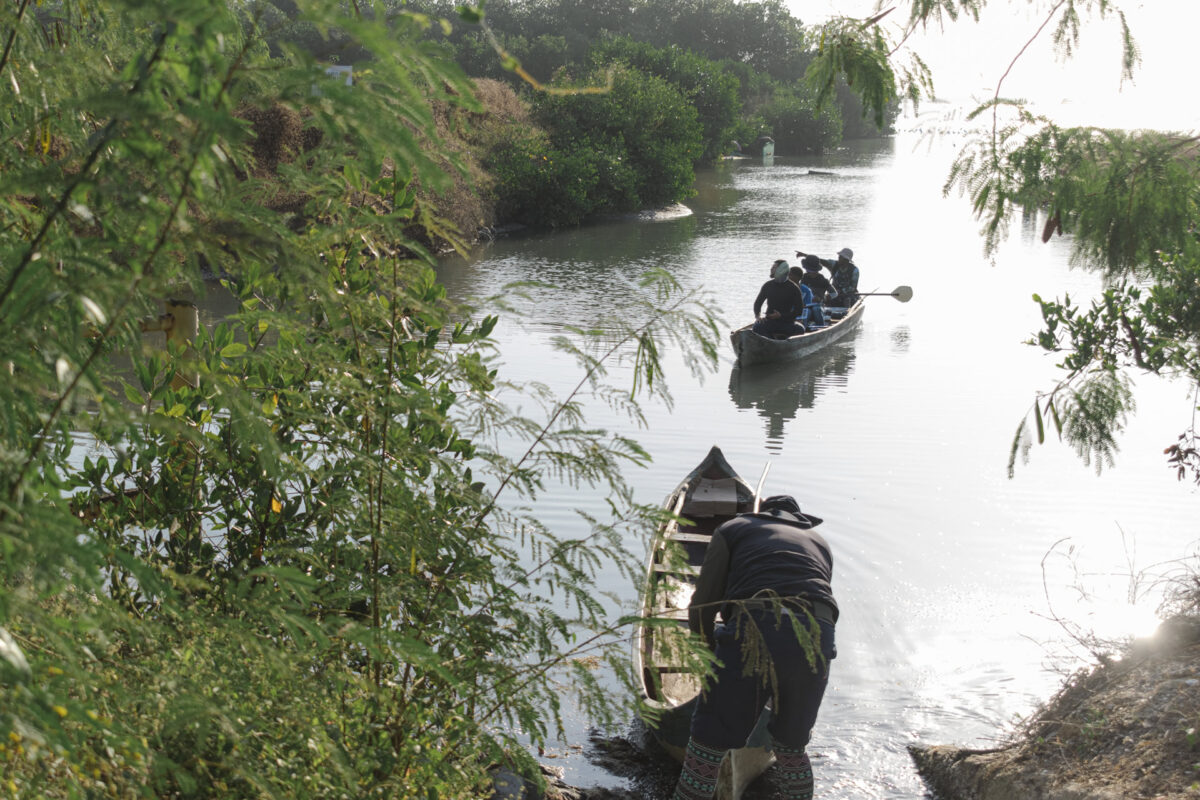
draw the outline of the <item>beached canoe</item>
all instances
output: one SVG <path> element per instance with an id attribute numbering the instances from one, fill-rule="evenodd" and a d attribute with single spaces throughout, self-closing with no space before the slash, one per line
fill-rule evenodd
<path id="1" fill-rule="evenodd" d="M 730 337 L 739 365 L 743 366 L 799 358 L 818 351 L 839 340 L 857 328 L 860 323 L 864 309 L 864 302 L 861 298 L 842 315 L 835 309 L 827 309 L 827 316 L 835 317 L 829 325 L 783 339 L 776 339 L 753 333 L 753 323 L 731 332 Z"/>
<path id="2" fill-rule="evenodd" d="M 642 617 L 672 621 L 671 626 L 639 625 L 633 641 L 633 666 L 644 701 L 658 719 L 649 728 L 663 749 L 680 763 L 683 759 L 689 735 L 691 715 L 700 690 L 700 679 L 680 655 L 682 641 L 689 635 L 687 610 L 712 532 L 724 521 L 755 508 L 756 490 L 735 472 L 716 445 L 665 500 L 663 507 L 688 521 L 684 524 L 672 519 L 657 530 L 647 556 Z M 737 800 L 748 785 L 774 762 L 767 726 L 770 709 L 764 711 L 745 748 L 729 751 L 721 766 L 716 797 L 722 800 Z"/>

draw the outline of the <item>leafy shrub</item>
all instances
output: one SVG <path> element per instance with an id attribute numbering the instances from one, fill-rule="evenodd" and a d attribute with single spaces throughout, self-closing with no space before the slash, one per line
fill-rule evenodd
<path id="1" fill-rule="evenodd" d="M 780 92 L 776 94 L 774 100 L 759 110 L 764 123 L 771 132 L 776 144 L 775 154 L 780 155 L 815 152 L 820 153 L 840 142 L 842 133 L 840 117 L 827 111 L 818 112 L 812 97 Z"/>
<path id="2" fill-rule="evenodd" d="M 597 194 L 599 175 L 594 152 L 583 147 L 571 153 L 553 148 L 546 133 L 513 127 L 511 138 L 490 152 L 485 165 L 494 177 L 497 188 L 497 214 L 499 219 L 542 227 L 568 226 L 577 224 L 592 213 L 600 203 Z"/>
<path id="3" fill-rule="evenodd" d="M 628 68 L 614 68 L 606 73 L 596 73 L 578 89 L 538 97 L 537 117 L 549 131 L 553 144 L 561 150 L 592 150 L 604 154 L 608 168 L 600 173 L 598 212 L 617 212 L 664 205 L 684 199 L 691 193 L 694 176 L 693 165 L 703 152 L 704 144 L 696 110 L 676 88 L 663 79 Z M 611 89 L 590 92 L 587 88 L 602 85 L 610 79 Z"/>
<path id="4" fill-rule="evenodd" d="M 740 83 L 727 64 L 715 62 L 677 46 L 658 48 L 626 38 L 614 38 L 598 44 L 590 55 L 593 64 L 601 68 L 616 61 L 665 79 L 678 89 L 696 109 L 703 131 L 703 149 L 696 158 L 696 163 L 711 163 L 725 152 L 740 114 L 741 106 L 738 95 Z"/>
<path id="5" fill-rule="evenodd" d="M 489 335 L 497 321 L 450 305 L 413 228 L 447 232 L 431 204 L 416 202 L 415 179 L 435 194 L 451 185 L 452 160 L 437 150 L 436 103 L 477 110 L 464 74 L 422 44 L 422 21 L 399 15 L 388 23 L 306 5 L 296 30 L 337 29 L 368 52 L 385 53 L 349 87 L 339 84 L 276 29 L 271 59 L 248 5 L 229 8 L 183 0 L 58 5 L 60 34 L 48 39 L 25 3 L 1 12 L 13 46 L 0 59 L 0 101 L 15 137 L 0 154 L 0 385 L 0 756 L 5 794 L 21 797 L 479 797 L 492 763 L 532 761 L 514 731 L 539 743 L 562 727 L 563 684 L 579 688 L 584 706 L 610 722 L 621 701 L 572 668 L 579 647 L 594 648 L 619 671 L 626 652 L 593 583 L 601 562 L 635 570 L 625 543 L 648 523 L 646 510 L 632 507 L 621 472 L 647 455 L 626 437 L 587 429 L 570 397 L 555 404 L 541 422 L 497 405 Z M 643 322 L 604 328 L 656 392 L 661 328 L 715 363 L 716 324 L 667 281 Z M 560 535 L 505 507 L 508 494 L 535 495 L 547 474 L 609 486 L 619 515 L 576 536 Z M 142 325 L 159 324 L 162 299 L 209 291 L 205 271 L 223 275 L 236 310 L 191 340 L 146 353 Z M 278 104 L 317 130 L 311 150 L 268 177 L 257 175 L 253 131 L 236 110 Z M 601 393 L 604 355 L 579 347 L 583 384 Z M 487 447 L 497 427 L 529 442 L 528 453 L 512 458 Z M 269 204 L 283 182 L 304 206 L 293 216 Z M 637 410 L 629 393 L 610 390 L 612 406 Z M 276 81 L 269 96 L 257 95 L 266 74 Z"/>

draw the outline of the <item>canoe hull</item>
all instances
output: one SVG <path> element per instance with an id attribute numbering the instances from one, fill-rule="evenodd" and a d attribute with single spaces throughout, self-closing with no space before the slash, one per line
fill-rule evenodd
<path id="1" fill-rule="evenodd" d="M 824 328 L 783 339 L 772 339 L 752 332 L 753 324 L 742 327 L 730 333 L 731 342 L 739 365 L 744 366 L 756 364 L 797 359 L 821 350 L 839 340 L 859 327 L 865 307 L 861 298 L 841 319 Z"/>
<path id="2" fill-rule="evenodd" d="M 642 617 L 672 620 L 670 627 L 639 625 L 633 638 L 633 664 L 644 702 L 655 718 L 647 726 L 657 742 L 673 759 L 682 763 L 690 731 L 690 723 L 700 688 L 699 678 L 671 654 L 677 653 L 684 638 L 688 637 L 687 609 L 707 544 L 717 526 L 739 513 L 754 510 L 755 490 L 731 468 L 716 446 L 664 501 L 664 508 L 688 520 L 688 524 L 669 521 L 657 530 L 647 556 Z M 745 747 L 729 751 L 720 768 L 717 797 L 721 800 L 737 800 L 748 785 L 774 762 L 767 726 L 771 709 L 765 709 Z"/>

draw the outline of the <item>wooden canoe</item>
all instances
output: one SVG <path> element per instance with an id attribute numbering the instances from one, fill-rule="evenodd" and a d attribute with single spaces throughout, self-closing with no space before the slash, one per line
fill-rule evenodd
<path id="1" fill-rule="evenodd" d="M 689 735 L 691 717 L 700 689 L 700 680 L 679 655 L 683 640 L 689 636 L 687 611 L 707 546 L 716 527 L 737 514 L 755 510 L 756 490 L 734 471 L 716 445 L 664 501 L 664 508 L 687 521 L 669 520 L 657 530 L 647 556 L 641 617 L 672 620 L 671 627 L 639 625 L 633 639 L 633 665 L 643 700 L 657 719 L 649 726 L 652 734 L 667 753 L 682 763 Z M 716 797 L 722 800 L 737 800 L 748 785 L 774 762 L 767 725 L 770 709 L 764 711 L 745 747 L 730 751 L 722 762 Z"/>
<path id="2" fill-rule="evenodd" d="M 731 332 L 730 337 L 739 365 L 747 365 L 799 358 L 820 350 L 845 336 L 857 328 L 860 323 L 865 306 L 861 298 L 844 314 L 825 327 L 782 339 L 776 339 L 753 333 L 753 323 Z"/>

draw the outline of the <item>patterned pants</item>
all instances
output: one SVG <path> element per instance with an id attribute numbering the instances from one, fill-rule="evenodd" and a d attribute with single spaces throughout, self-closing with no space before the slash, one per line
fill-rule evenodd
<path id="1" fill-rule="evenodd" d="M 777 760 L 774 768 L 777 772 L 777 781 L 786 800 L 812 800 L 814 792 L 814 783 L 810 760 L 805 749 L 794 749 L 775 741 L 773 747 Z"/>
<path id="2" fill-rule="evenodd" d="M 688 743 L 683 768 L 673 796 L 673 800 L 710 800 L 714 795 L 721 761 L 726 751 L 722 749 L 713 748 L 698 742 L 691 738 Z"/>
<path id="3" fill-rule="evenodd" d="M 720 764 L 726 751 L 707 746 L 692 739 L 688 744 L 683 768 L 673 796 L 673 800 L 711 800 L 715 792 Z M 810 760 L 804 748 L 796 749 L 773 740 L 772 746 L 777 760 L 775 766 L 776 780 L 785 800 L 812 800 L 814 792 L 814 783 Z"/>

